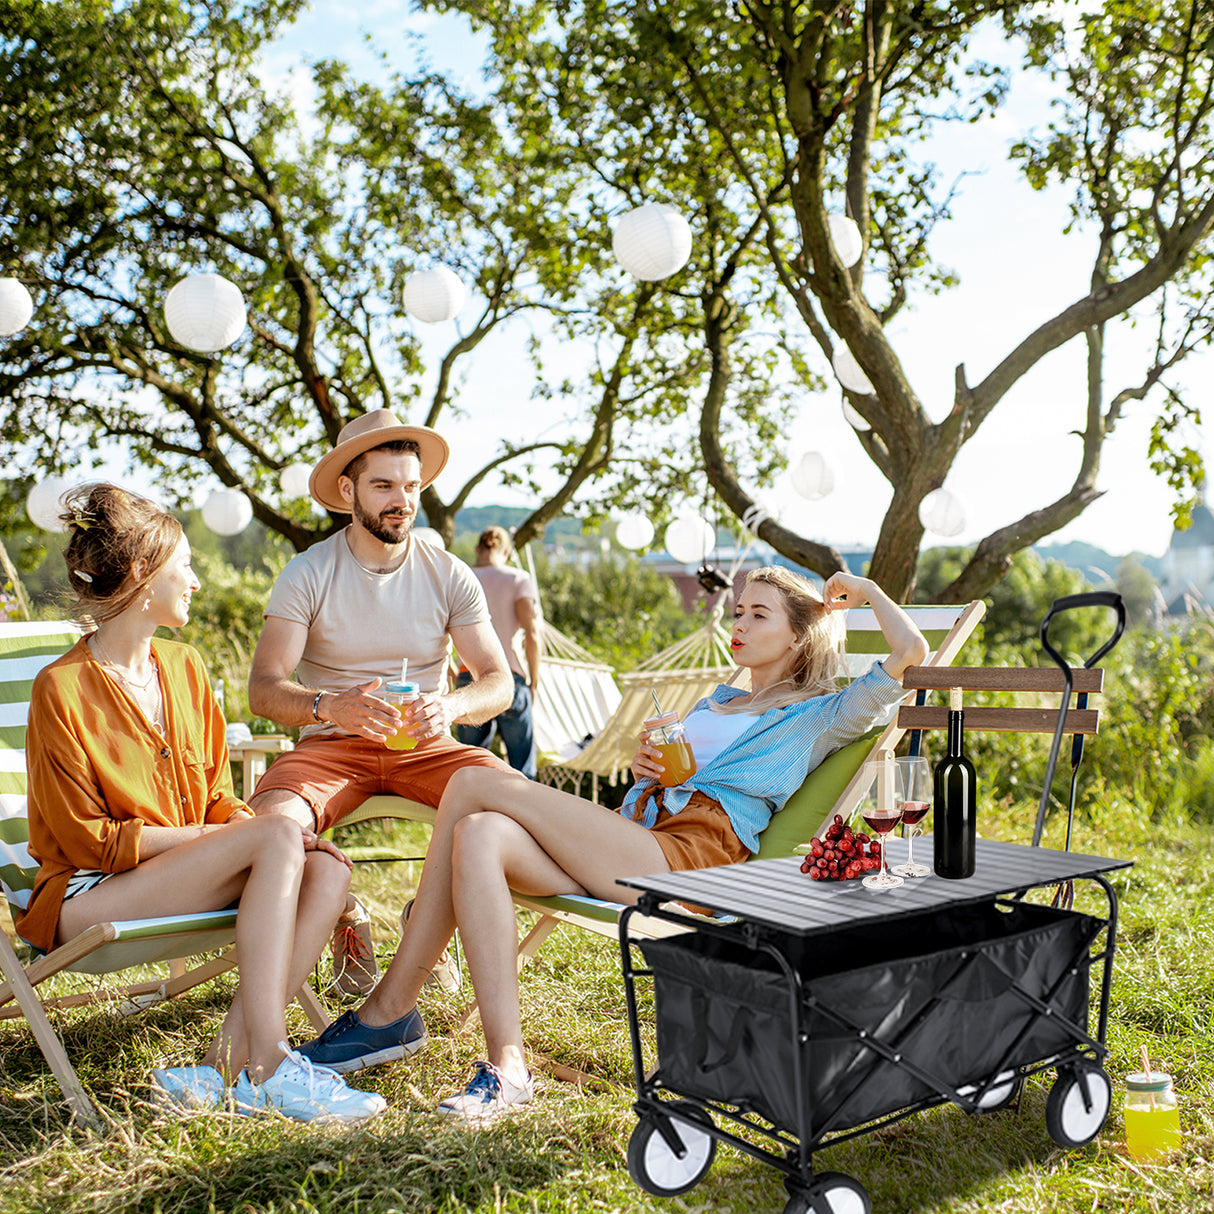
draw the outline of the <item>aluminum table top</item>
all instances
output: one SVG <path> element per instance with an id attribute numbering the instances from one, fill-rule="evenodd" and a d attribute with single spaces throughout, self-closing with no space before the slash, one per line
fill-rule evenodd
<path id="1" fill-rule="evenodd" d="M 858 878 L 846 881 L 815 881 L 800 872 L 801 857 L 779 858 L 711 868 L 621 879 L 618 884 L 656 895 L 659 901 L 683 903 L 799 935 L 809 935 L 875 919 L 893 919 L 956 904 L 987 900 L 991 897 L 1129 867 L 1133 862 L 982 839 L 977 842 L 975 876 L 962 880 L 945 880 L 934 875 L 905 880 L 901 886 L 887 890 L 866 889 Z M 887 841 L 890 867 L 905 861 L 906 844 L 899 838 Z M 917 860 L 931 862 L 930 836 L 919 841 Z"/>

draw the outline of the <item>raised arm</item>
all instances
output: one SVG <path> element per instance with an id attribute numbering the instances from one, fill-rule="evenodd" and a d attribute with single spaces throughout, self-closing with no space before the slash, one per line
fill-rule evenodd
<path id="1" fill-rule="evenodd" d="M 870 604 L 890 650 L 890 655 L 883 660 L 882 665 L 887 674 L 899 682 L 908 667 L 921 664 L 930 653 L 930 646 L 911 619 L 873 580 L 838 571 L 828 579 L 823 588 L 823 597 L 828 611 Z"/>

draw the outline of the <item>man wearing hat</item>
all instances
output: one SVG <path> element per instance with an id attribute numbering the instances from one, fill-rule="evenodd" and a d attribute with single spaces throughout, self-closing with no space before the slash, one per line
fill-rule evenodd
<path id="1" fill-rule="evenodd" d="M 312 497 L 329 512 L 351 514 L 351 524 L 291 559 L 272 588 L 250 674 L 249 709 L 286 727 L 301 727 L 298 746 L 272 763 L 249 802 L 255 812 L 286 814 L 317 833 L 329 829 L 373 794 L 398 794 L 436 807 L 451 774 L 465 764 L 506 767 L 488 751 L 456 742 L 448 734 L 455 723 L 476 725 L 495 717 L 513 702 L 513 680 L 479 581 L 463 561 L 411 535 L 422 489 L 434 480 L 448 460 L 448 443 L 430 428 L 401 424 L 390 410 L 367 413 L 344 426 L 334 449 L 320 460 L 309 479 Z M 334 935 L 334 962 L 338 987 L 350 994 L 371 989 L 377 973 L 365 911 L 353 904 Z M 401 679 L 402 661 L 420 693 L 403 718 L 417 745 L 409 750 L 388 749 L 385 744 L 402 723 L 402 712 L 382 698 L 384 683 Z M 446 685 L 449 640 L 473 679 L 450 693 Z M 458 984 L 458 969 L 435 973 L 445 987 Z"/>

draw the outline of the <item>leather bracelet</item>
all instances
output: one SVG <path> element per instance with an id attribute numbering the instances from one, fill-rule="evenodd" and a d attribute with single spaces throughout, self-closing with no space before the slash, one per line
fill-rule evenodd
<path id="1" fill-rule="evenodd" d="M 318 713 L 321 697 L 326 693 L 322 690 L 317 692 L 312 705 L 312 715 L 317 722 L 324 723 Z"/>

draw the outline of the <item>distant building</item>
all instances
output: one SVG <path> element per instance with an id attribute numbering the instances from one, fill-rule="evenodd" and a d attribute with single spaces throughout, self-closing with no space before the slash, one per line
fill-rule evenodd
<path id="1" fill-rule="evenodd" d="M 1205 503 L 1203 491 L 1203 502 L 1193 510 L 1191 526 L 1187 529 L 1174 531 L 1169 547 L 1162 560 L 1160 579 L 1161 592 L 1166 603 L 1166 612 L 1168 616 L 1214 615 L 1214 515 Z"/>

